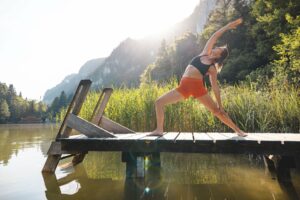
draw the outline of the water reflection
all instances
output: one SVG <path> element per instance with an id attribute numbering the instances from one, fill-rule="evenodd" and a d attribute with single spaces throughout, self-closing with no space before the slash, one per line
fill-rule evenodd
<path id="1" fill-rule="evenodd" d="M 164 199 L 165 186 L 161 184 L 160 173 L 161 168 L 156 166 L 150 165 L 144 178 L 127 178 L 123 179 L 119 177 L 96 179 L 90 176 L 86 169 L 86 164 L 80 164 L 71 169 L 67 167 L 59 169 L 58 176 L 54 174 L 43 174 L 44 181 L 46 188 L 45 194 L 48 200 L 67 199 L 82 199 L 87 197 L 90 199 L 122 199 L 126 200 L 143 199 Z M 71 194 L 70 190 L 73 190 L 73 194 Z M 70 189 L 63 189 L 68 188 Z"/>
<path id="2" fill-rule="evenodd" d="M 57 124 L 9 124 L 7 125 L 0 125 L 0 147 L 1 151 L 0 156 L 0 164 L 7 165 L 12 155 L 16 155 L 17 157 L 19 151 L 23 149 L 32 148 L 38 146 L 40 146 L 42 154 L 46 155 L 51 141 L 53 138 L 58 126 Z"/>
<path id="3" fill-rule="evenodd" d="M 261 158 L 244 155 L 198 154 L 162 153 L 160 157 L 160 163 L 152 163 L 145 159 L 145 165 L 144 178 L 136 178 L 129 176 L 126 164 L 121 162 L 121 152 L 89 152 L 84 161 L 74 168 L 68 164 L 71 158 L 61 161 L 55 175 L 42 175 L 41 170 L 45 161 L 45 157 L 51 142 L 57 133 L 58 125 L 0 125 L 0 199 L 102 199 L 121 199 L 125 200 L 144 199 L 158 200 L 163 199 L 176 200 L 215 199 L 243 199 L 247 200 L 266 199 L 299 199 L 300 183 L 300 176 L 298 171 L 292 171 L 291 175 L 292 181 L 279 183 L 275 177 L 265 171 Z"/>
<path id="4" fill-rule="evenodd" d="M 269 176 L 265 174 L 264 170 L 256 164 L 250 165 L 246 157 L 231 155 L 231 156 L 191 154 L 181 155 L 168 154 L 166 153 L 161 156 L 161 167 L 156 164 L 146 163 L 145 178 L 124 177 L 126 169 L 125 165 L 115 164 L 120 157 L 119 153 L 101 153 L 101 157 L 96 153 L 92 153 L 88 159 L 74 168 L 60 168 L 56 175 L 45 175 L 44 179 L 47 190 L 45 192 L 48 199 L 82 199 L 87 197 L 90 199 L 121 199 L 125 200 L 142 199 L 151 199 L 155 200 L 164 199 L 180 200 L 213 199 L 298 199 L 297 192 L 291 181 L 288 185 L 280 184 Z M 99 159 L 105 163 L 97 163 L 97 168 L 89 168 Z M 106 175 L 106 171 L 111 176 L 110 178 Z M 107 162 L 111 164 L 106 166 Z"/>

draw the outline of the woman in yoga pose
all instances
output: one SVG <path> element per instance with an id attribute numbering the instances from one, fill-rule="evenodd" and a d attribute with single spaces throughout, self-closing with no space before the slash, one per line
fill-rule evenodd
<path id="1" fill-rule="evenodd" d="M 218 118 L 225 124 L 236 132 L 238 136 L 247 136 L 230 118 L 224 110 L 222 104 L 220 94 L 220 90 L 218 86 L 217 79 L 217 73 L 220 72 L 223 66 L 223 62 L 228 55 L 228 51 L 227 47 L 217 47 L 213 48 L 217 40 L 221 37 L 223 33 L 227 31 L 235 28 L 243 22 L 241 18 L 229 23 L 214 33 L 207 42 L 202 52 L 198 56 L 194 57 L 186 68 L 184 73 L 181 79 L 179 86 L 163 95 L 156 100 L 155 105 L 157 124 L 157 128 L 152 132 L 148 135 L 159 136 L 163 135 L 164 113 L 164 106 L 168 104 L 176 103 L 189 97 L 192 96 L 196 99 L 201 103 Z M 208 75 L 209 77 L 212 89 L 216 99 L 215 103 L 211 97 L 210 97 L 203 83 L 204 76 Z"/>

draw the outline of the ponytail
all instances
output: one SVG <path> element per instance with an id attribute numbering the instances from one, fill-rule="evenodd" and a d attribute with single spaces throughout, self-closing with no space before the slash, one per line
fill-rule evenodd
<path id="1" fill-rule="evenodd" d="M 220 57 L 215 60 L 215 66 L 218 72 L 219 73 L 220 73 L 222 68 L 224 64 L 224 60 L 228 57 L 229 53 L 227 45 L 220 47 L 217 48 L 221 48 L 223 50 Z"/>

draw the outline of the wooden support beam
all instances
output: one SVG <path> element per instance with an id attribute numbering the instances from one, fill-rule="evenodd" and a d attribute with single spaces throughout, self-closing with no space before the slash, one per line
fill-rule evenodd
<path id="1" fill-rule="evenodd" d="M 103 114 L 106 106 L 111 95 L 113 91 L 113 89 L 111 88 L 104 88 L 99 98 L 95 108 L 92 115 L 91 122 L 94 124 L 99 126 L 103 118 Z M 72 162 L 74 166 L 75 165 L 83 161 L 85 156 L 85 154 L 78 154 L 73 158 Z M 106 129 L 107 126 L 101 126 L 109 132 L 112 129 Z M 104 120 L 105 122 L 105 119 Z"/>
<path id="2" fill-rule="evenodd" d="M 72 161 L 73 166 L 74 166 L 80 163 L 84 160 L 85 156 L 87 153 L 80 153 L 76 155 L 75 155 Z"/>
<path id="3" fill-rule="evenodd" d="M 69 128 L 65 126 L 66 121 L 69 114 L 71 113 L 75 115 L 78 115 L 86 97 L 88 92 L 91 85 L 91 81 L 89 80 L 81 80 L 77 89 L 69 106 L 64 119 L 62 123 L 56 138 L 62 138 L 60 137 L 66 138 L 68 137 L 72 129 Z"/>
<path id="4" fill-rule="evenodd" d="M 69 127 L 76 130 L 89 137 L 116 137 L 111 133 L 100 127 L 85 120 L 77 116 L 70 113 L 67 119 L 66 124 Z"/>
<path id="5" fill-rule="evenodd" d="M 60 155 L 62 154 L 61 147 L 61 142 L 52 142 L 48 151 L 47 155 Z"/>
<path id="6" fill-rule="evenodd" d="M 60 138 L 67 138 L 70 134 L 72 129 L 71 128 L 66 126 L 66 122 L 69 114 L 71 113 L 75 115 L 78 115 L 85 99 L 86 97 L 92 82 L 89 80 L 81 80 L 78 86 L 71 102 L 66 113 L 65 117 L 63 121 L 56 137 L 56 141 Z M 47 159 L 42 170 L 42 172 L 54 173 L 57 166 L 61 157 L 61 153 L 56 155 L 48 155 Z"/>
<path id="7" fill-rule="evenodd" d="M 61 157 L 61 155 L 48 155 L 47 159 L 42 170 L 42 172 L 54 173 L 56 168 L 57 168 L 57 166 Z"/>
<path id="8" fill-rule="evenodd" d="M 111 132 L 120 134 L 123 133 L 135 133 L 134 131 L 116 122 L 109 119 L 104 116 L 102 116 L 100 124 L 100 126 L 107 130 Z"/>
<path id="9" fill-rule="evenodd" d="M 113 91 L 113 89 L 111 88 L 104 88 L 100 96 L 96 106 L 93 112 L 92 118 L 91 122 L 97 125 L 100 125 L 100 122 L 104 112 L 106 106 L 111 95 Z"/>

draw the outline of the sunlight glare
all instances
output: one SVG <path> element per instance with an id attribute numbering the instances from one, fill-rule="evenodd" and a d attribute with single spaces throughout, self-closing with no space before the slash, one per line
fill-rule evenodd
<path id="1" fill-rule="evenodd" d="M 108 20 L 113 23 L 111 25 L 115 25 L 119 26 L 121 30 L 127 29 L 129 36 L 137 39 L 143 37 L 162 32 L 169 28 L 173 25 L 183 20 L 189 16 L 193 11 L 199 0 L 189 0 L 189 2 L 184 1 L 160 0 L 129 0 L 123 1 L 113 0 L 116 4 L 110 2 L 103 7 L 114 5 L 113 9 L 109 9 L 109 11 L 113 10 L 114 16 L 108 13 L 106 14 L 113 17 Z M 117 22 L 115 24 L 112 22 Z"/>
<path id="2" fill-rule="evenodd" d="M 91 0 L 54 0 L 50 1 L 30 0 L 25 1 L 21 0 L 13 1 L 0 1 L 0 30 L 1 34 L 0 41 L 0 66 L 5 66 L 5 70 L 1 71 L 0 78 L 1 82 L 14 85 L 18 92 L 21 91 L 25 98 L 40 100 L 46 90 L 52 88 L 64 79 L 68 74 L 77 73 L 82 65 L 89 60 L 95 58 L 106 57 L 123 41 L 128 38 L 137 39 L 142 39 L 149 36 L 157 36 L 167 30 L 174 25 L 190 16 L 200 0 L 178 0 L 174 1 L 170 0 L 111 0 L 107 1 Z M 31 77 L 24 76 L 26 74 Z M 45 78 L 45 76 L 52 78 Z"/>

